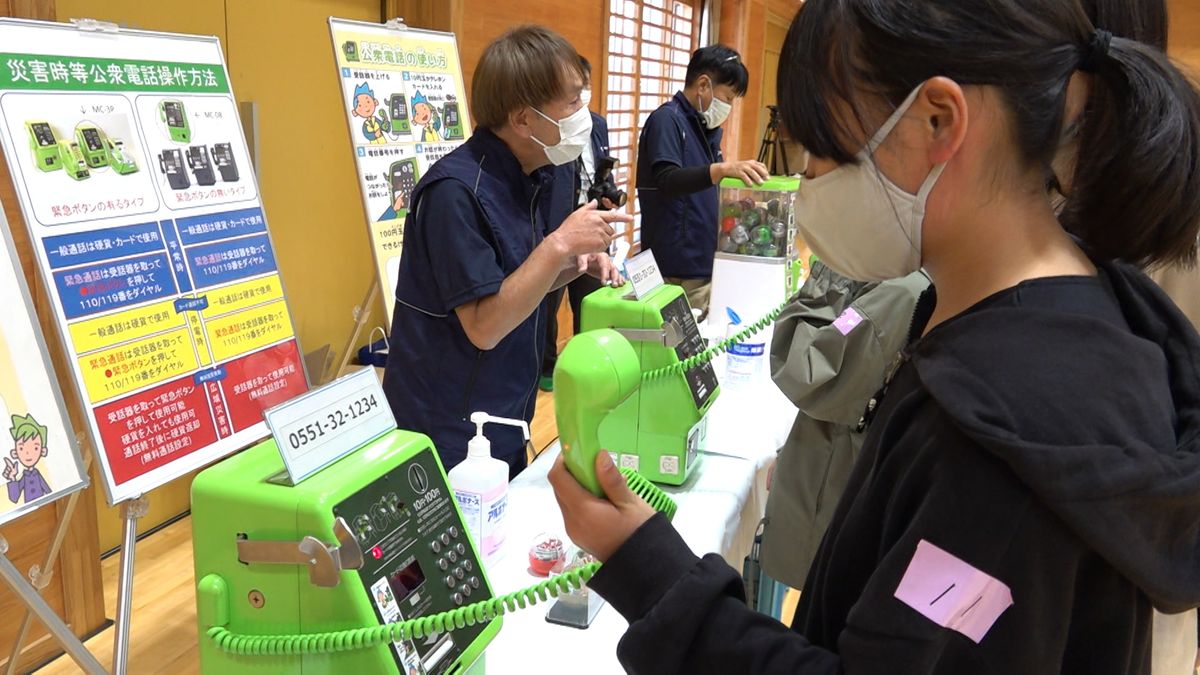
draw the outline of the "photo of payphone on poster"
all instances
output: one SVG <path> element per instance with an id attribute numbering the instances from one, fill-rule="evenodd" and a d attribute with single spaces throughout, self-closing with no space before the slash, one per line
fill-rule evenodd
<path id="1" fill-rule="evenodd" d="M 0 135 L 38 263 L 97 448 L 100 473 L 111 504 L 144 493 L 267 436 L 262 411 L 308 390 L 302 359 L 219 41 L 209 38 L 121 30 L 100 40 L 71 25 L 0 21 L 0 39 L 9 53 L 0 62 Z"/>
<path id="2" fill-rule="evenodd" d="M 408 210 L 412 189 L 433 163 L 465 141 L 471 135 L 465 89 L 454 35 L 408 28 L 399 30 L 376 24 L 329 19 L 341 90 L 379 279 L 389 318 L 403 244 L 403 226 Z"/>
<path id="3" fill-rule="evenodd" d="M 78 448 L 48 358 L 48 354 L 6 225 L 0 240 L 5 250 L 0 252 L 0 297 L 6 300 L 6 310 L 0 317 L 0 453 L 3 457 L 3 468 L 0 474 L 4 487 L 0 492 L 0 525 L 86 486 L 87 482 Z"/>

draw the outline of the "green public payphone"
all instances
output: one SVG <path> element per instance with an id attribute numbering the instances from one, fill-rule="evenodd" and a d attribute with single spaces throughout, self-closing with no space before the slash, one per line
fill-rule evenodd
<path id="1" fill-rule="evenodd" d="M 83 153 L 78 143 L 71 141 L 58 141 L 60 159 L 63 169 L 70 178 L 79 181 L 90 178 L 90 171 Z"/>
<path id="2" fill-rule="evenodd" d="M 104 140 L 108 164 L 113 168 L 115 172 L 121 175 L 125 175 L 136 173 L 139 169 L 135 160 L 128 152 L 123 141 L 119 139 L 113 139 L 106 136 Z"/>
<path id="3" fill-rule="evenodd" d="M 672 285 L 663 285 L 640 300 L 635 299 L 629 285 L 619 288 L 603 288 L 586 297 L 582 305 L 581 328 L 584 332 L 610 327 L 630 341 L 639 361 L 644 383 L 599 423 L 600 445 L 616 456 L 620 466 L 633 469 L 654 482 L 675 485 L 684 483 L 695 467 L 706 439 L 706 415 L 720 393 L 717 377 L 708 360 L 694 358 L 705 352 L 705 345 L 682 288 Z"/>
<path id="4" fill-rule="evenodd" d="M 104 142 L 105 138 L 103 133 L 96 125 L 82 124 L 75 128 L 76 141 L 89 168 L 94 169 L 108 166 L 108 156 Z"/>
<path id="5" fill-rule="evenodd" d="M 461 115 L 460 107 L 454 96 L 449 96 L 443 106 L 443 113 L 442 117 L 444 126 L 444 138 L 447 140 L 460 140 L 464 138 L 464 125 Z"/>
<path id="6" fill-rule="evenodd" d="M 178 100 L 165 100 L 160 103 L 160 118 L 166 125 L 171 140 L 178 143 L 189 143 L 191 139 L 190 128 L 183 103 Z"/>
<path id="7" fill-rule="evenodd" d="M 500 630 L 500 618 L 482 619 L 445 633 L 439 619 L 425 635 L 398 637 L 365 647 L 363 630 L 386 631 L 398 621 L 440 615 L 494 597 L 434 447 L 427 437 L 396 429 L 293 486 L 282 480 L 284 465 L 274 440 L 269 440 L 202 472 L 192 484 L 192 511 L 202 672 L 225 675 L 233 673 L 410 673 L 410 667 L 423 675 L 456 675 L 466 671 Z M 292 654 L 286 649 L 256 651 L 251 645 L 256 639 L 291 634 Z M 305 640 L 305 634 L 339 632 L 339 638 Z M 220 642 L 216 634 L 241 634 L 234 640 Z M 358 647 L 332 650 L 334 642 Z"/>
<path id="8" fill-rule="evenodd" d="M 50 124 L 45 121 L 36 120 L 24 122 L 29 136 L 30 148 L 34 158 L 35 165 L 40 171 L 47 172 L 62 169 L 62 160 L 58 141 Z"/>
<path id="9" fill-rule="evenodd" d="M 411 133 L 411 126 L 407 100 L 403 93 L 395 93 L 388 98 L 391 117 L 391 131 L 394 133 Z"/>

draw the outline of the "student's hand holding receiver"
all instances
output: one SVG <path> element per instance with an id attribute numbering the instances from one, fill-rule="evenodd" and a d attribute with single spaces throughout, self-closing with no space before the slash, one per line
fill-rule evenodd
<path id="1" fill-rule="evenodd" d="M 608 452 L 597 452 L 595 465 L 596 477 L 608 498 L 598 498 L 581 485 L 568 471 L 562 456 L 557 459 L 548 476 L 563 515 L 567 536 L 576 544 L 602 562 L 606 561 L 644 524 L 656 513 L 652 507 L 631 491 L 625 479 L 614 464 Z"/>
<path id="2" fill-rule="evenodd" d="M 768 180 L 770 176 L 767 167 L 760 162 L 753 160 L 741 160 L 724 162 L 711 165 L 710 172 L 713 184 L 717 185 L 723 178 L 733 178 L 742 180 L 746 185 L 759 185 Z"/>

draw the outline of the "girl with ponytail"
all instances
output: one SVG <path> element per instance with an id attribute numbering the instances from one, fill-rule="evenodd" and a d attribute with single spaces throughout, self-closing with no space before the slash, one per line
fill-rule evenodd
<path id="1" fill-rule="evenodd" d="M 1200 606 L 1200 336 L 1140 267 L 1194 260 L 1200 227 L 1200 94 L 1158 47 L 1113 33 L 1078 0 L 806 0 L 789 32 L 778 77 L 780 110 L 789 135 L 811 154 L 796 206 L 799 227 L 824 263 L 843 276 L 871 282 L 926 269 L 935 287 L 919 301 L 905 350 L 887 379 L 858 459 L 809 574 L 791 629 L 744 608 L 738 575 L 715 556 L 694 557 L 665 520 L 631 497 L 602 452 L 597 469 L 610 501 L 594 499 L 559 466 L 551 475 L 571 538 L 607 562 L 590 584 L 631 622 L 618 651 L 627 671 L 642 673 L 1150 673 L 1153 609 L 1175 614 Z M 1060 154 L 1066 129 L 1078 119 L 1075 163 L 1064 167 Z M 1071 81 L 1087 83 L 1082 116 L 1067 111 Z M 1047 186 L 1066 186 L 1059 204 Z"/>

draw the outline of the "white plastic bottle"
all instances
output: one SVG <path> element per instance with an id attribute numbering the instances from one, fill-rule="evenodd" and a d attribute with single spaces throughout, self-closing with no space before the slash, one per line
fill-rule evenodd
<path id="1" fill-rule="evenodd" d="M 529 426 L 524 421 L 493 417 L 483 412 L 474 412 L 470 419 L 477 427 L 477 434 L 468 444 L 468 458 L 449 471 L 448 478 L 460 507 L 468 530 L 485 564 L 489 566 L 498 559 L 506 535 L 507 496 L 509 481 L 509 467 L 507 463 L 491 456 L 491 443 L 483 434 L 483 425 L 490 422 L 522 427 L 526 441 L 530 438 Z"/>
<path id="2" fill-rule="evenodd" d="M 726 379 L 723 384 L 737 387 L 754 381 L 761 377 L 766 357 L 766 343 L 762 332 L 741 342 L 733 343 L 728 350 L 726 365 Z M 731 309 L 726 307 L 730 322 L 727 329 L 727 339 L 732 338 L 745 328 L 740 317 Z"/>

